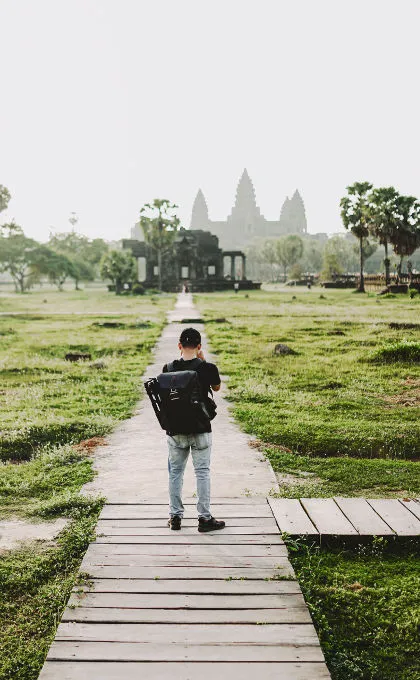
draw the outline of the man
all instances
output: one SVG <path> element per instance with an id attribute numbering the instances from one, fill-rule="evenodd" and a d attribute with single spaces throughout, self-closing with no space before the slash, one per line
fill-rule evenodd
<path id="1" fill-rule="evenodd" d="M 169 453 L 168 458 L 170 509 L 170 518 L 168 524 L 172 530 L 180 530 L 184 509 L 182 498 L 183 476 L 190 451 L 191 451 L 197 484 L 198 532 L 205 532 L 223 529 L 226 522 L 217 520 L 210 513 L 210 462 L 212 438 L 210 421 L 199 432 L 195 431 L 188 434 L 173 432 L 167 432 L 167 437 Z M 183 329 L 179 340 L 178 347 L 181 352 L 181 358 L 171 363 L 170 371 L 195 370 L 199 380 L 203 397 L 207 397 L 210 390 L 219 391 L 221 384 L 220 376 L 217 366 L 205 361 L 202 349 L 200 332 L 193 328 Z M 163 373 L 168 371 L 167 363 L 163 368 Z M 202 361 L 197 365 L 197 358 Z"/>

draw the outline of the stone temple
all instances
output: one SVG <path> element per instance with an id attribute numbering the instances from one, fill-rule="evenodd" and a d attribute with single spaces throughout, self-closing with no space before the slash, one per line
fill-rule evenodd
<path id="1" fill-rule="evenodd" d="M 259 239 L 276 238 L 289 234 L 307 234 L 307 224 L 304 204 L 298 189 L 291 198 L 286 198 L 281 209 L 279 220 L 273 221 L 268 220 L 262 215 L 257 203 L 253 184 L 245 168 L 237 186 L 235 202 L 230 214 L 225 221 L 215 221 L 210 219 L 208 208 L 203 192 L 199 190 L 194 202 L 190 226 L 192 230 L 200 229 L 209 231 L 218 237 L 220 245 L 223 249 L 242 249 Z"/>
<path id="2" fill-rule="evenodd" d="M 172 250 L 164 255 L 162 269 L 163 289 L 169 291 L 180 291 L 184 285 L 192 292 L 201 291 L 210 291 L 229 290 L 233 288 L 247 290 L 259 288 L 262 284 L 254 282 L 246 278 L 246 256 L 241 250 L 222 250 L 219 246 L 218 237 L 207 231 L 181 228 L 176 235 Z M 143 240 L 134 238 L 122 240 L 123 249 L 130 249 L 137 263 L 137 280 L 147 288 L 157 287 L 158 281 L 158 268 L 157 253 Z"/>
<path id="3" fill-rule="evenodd" d="M 185 285 L 192 291 L 209 291 L 235 288 L 248 290 L 261 287 L 260 283 L 249 280 L 246 274 L 246 256 L 243 250 L 253 242 L 268 238 L 275 238 L 289 234 L 307 234 L 307 227 L 304 204 L 298 191 L 290 198 L 286 198 L 281 210 L 280 218 L 276 221 L 269 221 L 262 214 L 256 202 L 254 186 L 245 168 L 238 184 L 235 203 L 230 214 L 225 221 L 214 221 L 209 218 L 208 208 L 202 191 L 199 190 L 193 206 L 190 229 L 181 228 L 175 239 L 172 251 L 165 255 L 162 269 L 164 290 L 176 291 Z M 131 231 L 131 239 L 123 239 L 123 249 L 130 249 L 137 262 L 138 280 L 146 287 L 156 287 L 158 280 L 158 265 L 156 252 L 145 243 L 143 231 L 138 222 Z"/>

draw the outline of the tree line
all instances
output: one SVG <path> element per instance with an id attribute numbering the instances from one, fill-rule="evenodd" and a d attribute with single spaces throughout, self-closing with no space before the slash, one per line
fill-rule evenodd
<path id="1" fill-rule="evenodd" d="M 357 241 L 338 235 L 328 238 L 325 234 L 318 237 L 290 235 L 253 244 L 247 248 L 248 273 L 252 278 L 275 281 L 300 278 L 308 274 L 320 274 L 323 281 L 333 276 L 359 269 L 359 291 L 364 292 L 364 273 L 367 265 L 372 272 L 378 271 L 380 264 L 375 254 L 383 248 L 384 254 L 383 262 L 386 286 L 390 283 L 391 256 L 399 260 L 394 260 L 396 270 L 401 274 L 404 257 L 411 257 L 420 245 L 420 203 L 415 197 L 402 195 L 393 187 L 374 188 L 369 182 L 357 182 L 347 188 L 347 194 L 340 201 L 341 217 L 345 228 Z M 42 244 L 26 236 L 21 227 L 13 221 L 0 226 L 0 272 L 8 272 L 13 280 L 17 291 L 23 292 L 45 277 L 61 291 L 66 280 L 72 280 L 77 290 L 81 281 L 91 281 L 100 276 L 111 281 L 117 294 L 121 293 L 127 284 L 135 284 L 137 277 L 136 262 L 129 251 L 112 250 L 103 239 L 91 239 L 73 231 L 78 218 L 73 213 L 69 220 L 73 228 L 71 232 L 51 233 L 47 244 Z M 144 232 L 146 242 L 157 254 L 158 263 L 159 289 L 162 289 L 163 258 L 171 252 L 180 225 L 175 206 L 167 200 L 155 199 L 151 204 L 147 204 L 140 210 L 140 222 Z M 6 187 L 0 185 L 0 212 L 6 209 L 11 197 Z"/>
<path id="2" fill-rule="evenodd" d="M 99 277 L 110 281 L 116 294 L 121 294 L 128 285 L 136 293 L 144 292 L 143 285 L 136 283 L 138 277 L 136 261 L 131 252 L 118 249 L 111 249 L 108 243 L 102 239 L 90 239 L 74 230 L 78 220 L 73 212 L 69 219 L 72 228 L 72 232 L 51 233 L 47 244 L 42 244 L 26 236 L 22 228 L 13 221 L 0 225 L 0 272 L 7 272 L 14 282 L 16 291 L 22 293 L 45 278 L 62 290 L 66 281 L 70 280 L 74 281 L 75 289 L 79 289 L 80 282 L 91 281 Z M 177 207 L 168 200 L 155 199 L 151 204 L 147 204 L 140 210 L 140 220 L 144 233 L 146 242 L 157 254 L 159 266 L 159 291 L 162 287 L 163 257 L 171 252 L 176 235 L 180 227 L 180 221 L 176 214 Z M 11 197 L 7 188 L 0 184 L 0 212 L 7 208 Z"/>
<path id="3" fill-rule="evenodd" d="M 299 279 L 308 274 L 320 274 L 321 280 L 329 280 L 335 275 L 359 271 L 359 291 L 364 292 L 364 274 L 366 270 L 373 273 L 384 267 L 386 285 L 390 284 L 390 272 L 392 261 L 397 272 L 401 275 L 404 257 L 411 257 L 420 246 L 420 203 L 415 197 L 400 195 L 394 187 L 374 188 L 371 183 L 363 182 L 347 186 L 347 195 L 340 200 L 341 217 L 344 226 L 354 238 L 338 235 L 329 238 L 325 235 L 313 236 L 290 235 L 253 244 L 247 248 L 247 269 L 252 278 L 256 278 L 274 281 L 290 279 Z M 383 251 L 383 262 L 379 259 Z"/>
<path id="4" fill-rule="evenodd" d="M 45 277 L 62 291 L 65 281 L 73 280 L 76 290 L 82 281 L 92 281 L 99 275 L 101 258 L 109 251 L 109 245 L 102 239 L 91 239 L 74 231 L 59 233 L 51 233 L 48 242 L 44 244 L 26 236 L 22 228 L 12 220 L 0 226 L 0 272 L 6 272 L 11 276 L 17 292 L 24 292 Z M 0 185 L 0 211 L 6 210 L 10 199 L 10 194 L 6 187 Z M 69 219 L 74 228 L 77 219 L 73 216 Z"/>
<path id="5" fill-rule="evenodd" d="M 384 247 L 385 286 L 390 284 L 390 267 L 389 248 L 393 247 L 394 253 L 400 258 L 399 271 L 401 273 L 404 256 L 411 256 L 420 245 L 420 203 L 416 197 L 402 195 L 393 187 L 374 188 L 370 182 L 357 182 L 347 188 L 347 195 L 342 198 L 340 202 L 342 220 L 344 225 L 359 241 L 359 292 L 365 292 L 364 281 L 364 263 L 366 255 L 365 248 L 369 246 L 369 240 L 374 239 Z"/>

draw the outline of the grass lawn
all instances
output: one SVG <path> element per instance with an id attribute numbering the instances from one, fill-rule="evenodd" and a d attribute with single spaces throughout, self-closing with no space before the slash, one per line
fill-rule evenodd
<path id="1" fill-rule="evenodd" d="M 0 331 L 0 406 L 2 413 L 0 440 L 0 511 L 0 519 L 16 517 L 39 521 L 64 516 L 70 519 L 68 526 L 53 544 L 38 543 L 0 555 L 0 679 L 36 680 L 93 531 L 102 500 L 79 496 L 81 485 L 92 479 L 92 461 L 85 448 L 74 447 L 78 442 L 110 432 L 120 420 L 130 416 L 139 397 L 142 374 L 150 358 L 150 352 L 162 329 L 166 312 L 173 304 L 173 296 L 118 297 L 101 290 L 56 292 L 48 291 L 0 297 Z M 64 356 L 69 351 L 90 352 L 91 360 L 73 363 L 65 361 Z"/>
<path id="2" fill-rule="evenodd" d="M 222 371 L 229 378 L 229 394 L 234 414 L 245 430 L 257 437 L 260 448 L 269 458 L 277 472 L 287 476 L 280 494 L 288 496 L 345 494 L 375 496 L 401 496 L 420 493 L 419 467 L 415 462 L 420 456 L 420 356 L 416 356 L 416 348 L 420 351 L 420 297 L 412 299 L 405 295 L 383 300 L 373 296 L 361 296 L 348 291 L 297 290 L 288 291 L 229 294 L 197 295 L 196 300 L 206 322 L 206 331 Z M 285 343 L 296 354 L 274 355 L 274 346 Z M 391 322 L 413 327 L 390 327 Z M 388 348 L 393 348 L 393 359 L 389 359 Z"/>
<path id="3" fill-rule="evenodd" d="M 329 669 L 334 680 L 420 680 L 420 647 L 418 635 L 418 627 L 420 615 L 420 565 L 418 545 L 396 546 L 381 539 L 374 539 L 373 543 L 353 549 L 330 550 L 311 547 L 289 545 L 289 554 L 316 626 Z"/>
<path id="4" fill-rule="evenodd" d="M 296 290 L 195 296 L 206 323 L 206 332 L 222 373 L 228 377 L 228 393 L 234 415 L 243 428 L 256 437 L 253 445 L 269 458 L 278 476 L 281 496 L 289 497 L 342 495 L 376 497 L 418 496 L 420 491 L 419 455 L 420 445 L 420 300 L 401 296 L 386 299 L 344 291 Z M 371 545 L 338 549 L 309 547 L 289 540 L 289 553 L 315 623 L 333 680 L 420 680 L 418 629 L 420 615 L 418 546 L 374 539 Z M 276 356 L 273 349 L 282 342 L 296 353 Z"/>
<path id="5" fill-rule="evenodd" d="M 0 311 L 6 306 L 9 311 L 0 316 L 0 408 L 2 415 L 0 438 L 0 459 L 29 460 L 38 447 L 47 444 L 63 444 L 106 434 L 112 430 L 118 420 L 129 416 L 137 399 L 141 377 L 150 353 L 161 331 L 165 312 L 173 303 L 173 296 L 165 296 L 160 299 L 147 297 L 118 297 L 110 293 L 93 290 L 91 300 L 87 291 L 50 292 L 0 298 Z M 70 362 L 65 360 L 65 355 L 70 352 L 88 353 L 91 357 L 89 361 Z M 50 301 L 42 314 L 37 311 L 45 299 Z M 16 316 L 10 315 L 12 301 Z"/>

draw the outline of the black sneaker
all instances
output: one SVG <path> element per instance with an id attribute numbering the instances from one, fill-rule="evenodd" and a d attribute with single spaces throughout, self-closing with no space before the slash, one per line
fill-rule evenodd
<path id="1" fill-rule="evenodd" d="M 168 527 L 169 527 L 173 530 L 180 530 L 181 528 L 181 522 L 182 518 L 177 515 L 173 515 L 168 521 Z"/>
<path id="2" fill-rule="evenodd" d="M 198 532 L 207 532 L 224 529 L 226 522 L 217 520 L 213 517 L 206 519 L 199 517 Z"/>

